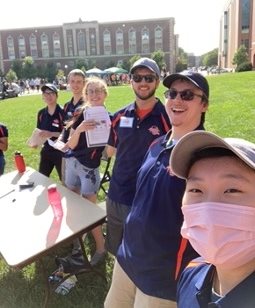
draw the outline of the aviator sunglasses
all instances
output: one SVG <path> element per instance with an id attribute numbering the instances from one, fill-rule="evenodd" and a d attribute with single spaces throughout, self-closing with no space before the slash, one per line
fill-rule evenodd
<path id="1" fill-rule="evenodd" d="M 131 76 L 132 80 L 137 83 L 139 83 L 143 80 L 147 83 L 151 83 L 155 81 L 157 78 L 156 76 L 152 75 L 142 75 L 134 74 L 132 75 Z"/>
<path id="2" fill-rule="evenodd" d="M 189 101 L 193 100 L 195 96 L 202 98 L 205 96 L 197 94 L 196 94 L 190 90 L 177 91 L 173 89 L 170 89 L 164 92 L 165 99 L 176 99 L 177 95 L 179 94 L 181 99 L 185 101 Z"/>

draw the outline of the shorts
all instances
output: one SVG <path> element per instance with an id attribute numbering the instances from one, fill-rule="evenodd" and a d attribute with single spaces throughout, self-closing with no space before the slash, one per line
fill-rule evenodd
<path id="1" fill-rule="evenodd" d="M 115 256 L 117 255 L 118 248 L 122 241 L 124 225 L 127 217 L 131 209 L 131 206 L 128 206 L 114 201 L 107 197 L 106 202 L 107 222 L 106 227 L 106 231 L 105 246 L 106 250 Z"/>
<path id="2" fill-rule="evenodd" d="M 100 185 L 100 178 L 99 167 L 94 169 L 89 168 L 83 165 L 74 157 L 68 157 L 70 158 L 65 158 L 65 184 L 68 188 L 72 190 L 76 190 L 79 189 L 80 193 L 81 194 L 85 196 L 88 195 L 92 195 L 97 193 L 99 189 Z"/>

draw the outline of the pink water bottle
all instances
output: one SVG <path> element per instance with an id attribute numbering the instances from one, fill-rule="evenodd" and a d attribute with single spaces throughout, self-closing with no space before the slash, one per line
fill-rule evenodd
<path id="1" fill-rule="evenodd" d="M 21 173 L 25 172 L 26 168 L 26 167 L 23 155 L 18 151 L 16 151 L 15 154 L 14 158 L 16 167 L 19 173 Z"/>
<path id="2" fill-rule="evenodd" d="M 48 201 L 52 208 L 54 216 L 55 219 L 58 220 L 62 218 L 63 214 L 63 212 L 61 200 L 61 196 L 57 189 L 56 185 L 55 184 L 48 186 Z"/>

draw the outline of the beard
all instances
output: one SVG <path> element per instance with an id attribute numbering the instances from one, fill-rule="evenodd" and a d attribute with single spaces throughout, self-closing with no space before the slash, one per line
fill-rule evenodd
<path id="1" fill-rule="evenodd" d="M 140 95 L 135 89 L 134 92 L 136 96 L 137 97 L 142 100 L 146 100 L 154 96 L 156 91 L 156 89 L 151 90 L 147 95 Z"/>

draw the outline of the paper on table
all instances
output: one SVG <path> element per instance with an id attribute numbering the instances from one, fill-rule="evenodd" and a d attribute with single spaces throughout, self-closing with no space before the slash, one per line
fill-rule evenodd
<path id="1" fill-rule="evenodd" d="M 33 147 L 41 146 L 47 139 L 48 138 L 40 136 L 40 134 L 41 130 L 37 128 L 36 127 L 33 131 L 31 136 L 27 141 L 28 146 Z"/>
<path id="2" fill-rule="evenodd" d="M 92 129 L 93 130 L 86 131 L 86 136 L 88 148 L 89 147 L 105 146 L 107 144 L 110 132 L 110 129 L 111 123 L 109 115 L 106 109 L 102 106 L 92 106 L 94 107 L 89 107 L 84 110 L 84 117 L 85 121 L 88 120 L 95 120 L 97 123 L 96 128 Z"/>
<path id="3" fill-rule="evenodd" d="M 48 139 L 48 141 L 49 145 L 58 150 L 64 152 L 68 151 L 67 150 L 65 147 L 65 143 L 59 140 L 55 141 L 55 142 L 50 139 Z"/>

